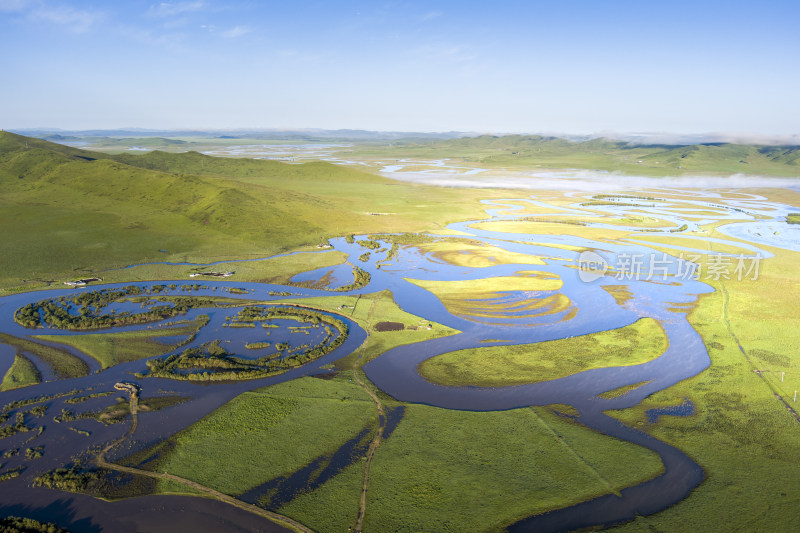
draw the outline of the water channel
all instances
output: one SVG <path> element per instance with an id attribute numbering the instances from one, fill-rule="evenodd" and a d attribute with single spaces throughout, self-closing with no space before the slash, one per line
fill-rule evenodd
<path id="1" fill-rule="evenodd" d="M 454 236 L 436 236 L 431 239 L 464 239 L 532 257 L 530 264 L 497 264 L 475 268 L 451 264 L 415 246 L 402 246 L 395 257 L 387 258 L 392 243 L 385 239 L 367 262 L 358 260 L 365 248 L 345 238 L 331 239 L 331 245 L 372 276 L 368 286 L 349 292 L 205 279 L 190 295 L 277 301 L 335 294 L 354 295 L 389 290 L 402 310 L 455 329 L 461 333 L 392 349 L 364 366 L 367 377 L 379 388 L 400 401 L 472 411 L 505 410 L 534 405 L 568 404 L 578 412 L 578 420 L 592 429 L 650 449 L 661 457 L 665 471 L 656 478 L 613 494 L 523 520 L 510 527 L 514 531 L 556 531 L 611 524 L 660 511 L 685 498 L 704 478 L 703 470 L 684 453 L 603 413 L 608 410 L 635 406 L 650 395 L 703 371 L 711 363 L 701 338 L 688 322 L 686 314 L 699 296 L 713 289 L 691 274 L 690 261 L 652 249 L 647 242 L 499 232 L 480 228 L 483 223 L 517 221 L 549 206 L 532 198 L 486 201 L 487 219 L 450 224 Z M 555 380 L 498 388 L 440 386 L 421 378 L 416 367 L 431 357 L 459 349 L 543 342 L 624 327 L 645 316 L 657 320 L 668 338 L 670 348 L 643 364 L 589 370 Z M 179 516 L 173 496 L 151 496 L 110 504 L 82 496 L 29 487 L 34 475 L 64 465 L 91 446 L 115 440 L 126 431 L 120 426 L 99 427 L 87 420 L 83 424 L 92 431 L 90 439 L 61 424 L 49 424 L 44 439 L 48 453 L 20 477 L 0 484 L 0 513 L 25 515 L 53 521 L 79 532 L 118 529 L 133 523 L 144 531 L 168 526 Z M 46 381 L 33 387 L 0 393 L 1 404 L 41 395 L 57 396 L 76 389 L 87 391 L 110 390 L 118 380 L 138 381 L 147 391 L 186 396 L 189 401 L 144 416 L 131 444 L 113 452 L 109 459 L 118 459 L 181 430 L 243 392 L 324 371 L 322 367 L 354 351 L 367 336 L 356 323 L 342 316 L 351 330 L 346 343 L 317 360 L 277 376 L 250 381 L 206 384 L 152 378 L 136 379 L 132 374 L 145 370 L 145 360 L 124 363 L 101 371 L 96 361 L 75 351 L 90 367 L 91 375 L 62 381 L 43 371 Z M 685 224 L 684 233 L 711 222 L 737 221 L 727 233 L 741 239 L 727 243 L 743 249 L 742 260 L 770 257 L 763 245 L 792 249 L 799 240 L 780 233 L 796 231 L 784 224 L 771 237 L 758 228 L 780 224 L 791 207 L 753 196 L 722 200 L 714 193 L 670 190 L 671 199 L 623 199 L 586 210 L 582 205 L 587 199 L 576 194 L 574 204 L 563 209 L 565 216 L 620 217 L 643 209 L 666 226 L 647 230 L 646 237 L 676 237 L 675 228 Z M 533 272 L 561 280 L 558 291 L 506 291 L 480 302 L 485 308 L 502 309 L 490 315 L 451 312 L 439 298 L 410 280 L 442 282 L 529 275 Z M 232 353 L 244 354 L 244 343 L 260 340 L 254 331 L 224 326 L 238 308 L 193 309 L 181 320 L 209 314 L 209 323 L 180 351 L 219 338 Z M 28 303 L 75 294 L 76 289 L 52 289 L 0 297 L 0 332 L 23 338 L 35 333 L 13 322 L 15 311 Z M 533 315 L 507 304 L 545 298 L 557 292 L 569 299 L 569 311 Z M 601 257 L 613 269 L 589 283 L 582 279 L 578 265 L 587 250 Z M 345 267 L 338 267 L 297 274 L 295 282 L 326 278 L 333 289 L 350 283 Z M 219 531 L 232 530 L 254 519 L 242 511 L 229 509 L 209 526 Z M 641 231 L 640 227 L 587 218 L 590 227 Z M 707 253 L 700 236 L 687 236 L 684 250 Z M 607 287 L 624 284 L 631 298 L 619 304 Z M 633 275 L 618 267 L 633 256 L 645 267 Z M 0 344 L 0 370 L 10 368 L 13 350 Z M 165 322 L 102 330 L 108 332 L 167 327 Z M 182 496 L 182 510 L 211 505 L 205 501 Z M 42 328 L 34 334 L 79 335 L 94 333 Z M 633 384 L 642 384 L 619 396 L 603 399 L 602 393 Z M 141 288 L 193 282 L 180 280 L 133 284 Z M 654 416 L 686 416 L 693 409 L 674 409 Z M 113 304 L 116 312 L 140 310 L 139 304 Z M 274 330 L 275 339 L 289 340 L 284 324 Z M 101 397 L 79 406 L 85 411 L 96 407 L 104 401 Z M 685 214 L 687 204 L 706 211 L 702 216 Z M 123 283 L 91 286 L 84 291 L 132 285 Z M 160 293 L 168 297 L 187 294 L 178 287 Z M 65 406 L 63 397 L 52 400 L 51 413 Z M 223 292 L 232 288 L 247 290 L 246 294 Z M 22 462 L 12 457 L 5 469 Z"/>

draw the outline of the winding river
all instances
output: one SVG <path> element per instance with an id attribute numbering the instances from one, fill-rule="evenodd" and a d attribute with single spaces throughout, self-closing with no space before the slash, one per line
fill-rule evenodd
<path id="1" fill-rule="evenodd" d="M 711 363 L 702 339 L 687 320 L 687 313 L 699 296 L 713 289 L 692 275 L 688 261 L 654 250 L 645 239 L 595 240 L 571 236 L 509 233 L 481 229 L 482 223 L 517 221 L 524 217 L 553 215 L 549 204 L 527 198 L 485 201 L 488 218 L 451 224 L 454 236 L 431 236 L 437 240 L 466 239 L 532 257 L 531 264 L 495 264 L 478 268 L 455 265 L 417 247 L 403 246 L 394 258 L 386 258 L 392 243 L 382 242 L 383 252 L 373 252 L 367 263 L 359 260 L 365 249 L 356 242 L 333 238 L 331 245 L 372 275 L 369 285 L 358 290 L 334 294 L 366 294 L 389 289 L 402 310 L 459 330 L 458 334 L 391 349 L 363 367 L 371 382 L 398 400 L 453 409 L 481 411 L 503 410 L 536 405 L 567 404 L 577 410 L 579 422 L 602 433 L 649 448 L 661 457 L 665 471 L 656 478 L 613 494 L 522 520 L 509 528 L 514 531 L 556 531 L 611 524 L 660 511 L 685 498 L 704 478 L 703 470 L 682 452 L 603 413 L 608 410 L 635 406 L 648 396 L 703 371 Z M 659 322 L 669 339 L 669 349 L 640 365 L 592 369 L 551 381 L 497 388 L 440 386 L 423 379 L 416 369 L 421 362 L 437 355 L 466 348 L 542 342 L 623 327 L 647 316 Z M 646 230 L 645 237 L 680 236 L 674 229 L 683 225 L 682 233 L 712 222 L 729 223 L 721 231 L 740 240 L 713 239 L 740 248 L 744 259 L 769 258 L 765 245 L 794 250 L 800 240 L 785 223 L 770 235 L 764 228 L 775 229 L 791 208 L 754 195 L 722 199 L 714 192 L 663 190 L 666 198 L 620 199 L 586 209 L 587 196 L 575 195 L 575 203 L 562 209 L 563 215 L 580 216 L 591 227 L 640 231 L 641 227 L 607 223 L 601 216 L 620 217 L 643 210 L 667 225 Z M 29 488 L 36 474 L 64 465 L 91 446 L 117 439 L 125 430 L 117 426 L 93 427 L 90 439 L 71 430 L 64 424 L 49 424 L 44 438 L 48 453 L 19 477 L 0 484 L 0 512 L 55 521 L 76 531 L 124 528 L 132 524 L 145 529 L 174 520 L 176 498 L 156 496 L 104 504 L 88 497 Z M 359 326 L 345 317 L 351 332 L 345 344 L 317 360 L 278 376 L 235 383 L 202 384 L 153 378 L 138 380 L 147 390 L 186 396 L 192 400 L 143 416 L 132 447 L 116 450 L 114 460 L 178 432 L 242 392 L 320 372 L 322 367 L 354 351 L 367 336 Z M 569 299 L 569 310 L 532 316 L 511 306 L 491 316 L 452 313 L 435 295 L 410 280 L 445 282 L 531 274 L 560 278 L 562 286 L 556 291 L 507 291 L 483 302 L 486 306 L 546 297 L 557 292 Z M 88 377 L 60 380 L 43 371 L 48 381 L 32 387 L 0 393 L 0 404 L 40 395 L 57 395 L 73 390 L 110 390 L 114 383 L 145 369 L 145 360 L 124 363 L 102 371 L 96 361 L 76 351 L 92 372 Z M 331 295 L 330 291 L 284 286 L 203 279 L 192 295 L 274 301 Z M 208 313 L 210 322 L 182 350 L 216 339 L 229 342 L 232 350 L 240 353 L 248 332 L 223 326 L 238 308 L 190 310 L 185 319 Z M 74 294 L 74 289 L 55 289 L 0 297 L 0 332 L 21 337 L 32 333 L 14 322 L 14 311 L 31 302 Z M 634 277 L 619 267 L 592 281 L 583 281 L 578 265 L 588 250 L 617 268 L 633 256 L 644 266 Z M 214 530 L 232 530 L 253 519 L 242 511 L 229 509 L 204 525 Z M 293 281 L 312 281 L 327 274 L 335 287 L 347 284 L 348 270 L 334 267 L 300 274 Z M 707 253 L 703 237 L 686 235 L 684 251 Z M 14 350 L 0 344 L 0 371 L 9 369 Z M 624 284 L 631 297 L 619 304 L 607 288 Z M 615 398 L 602 398 L 602 393 L 633 384 L 642 384 Z M 44 327 L 35 334 L 81 335 L 94 332 L 69 332 Z M 210 505 L 198 499 L 182 498 L 184 510 Z M 102 331 L 107 332 L 162 327 L 166 322 Z M 186 280 L 132 284 L 145 288 L 158 284 L 187 284 Z M 83 410 L 95 408 L 103 402 L 101 397 L 78 407 Z M 55 412 L 65 406 L 63 398 L 55 398 L 50 409 Z M 91 290 L 132 285 L 125 283 L 92 286 Z M 248 295 L 222 292 L 233 287 L 247 289 Z M 179 289 L 167 290 L 162 295 L 186 294 Z M 130 310 L 130 304 L 119 304 L 114 310 Z M 704 213 L 687 213 L 687 204 Z M 22 461 L 10 458 L 7 469 Z"/>

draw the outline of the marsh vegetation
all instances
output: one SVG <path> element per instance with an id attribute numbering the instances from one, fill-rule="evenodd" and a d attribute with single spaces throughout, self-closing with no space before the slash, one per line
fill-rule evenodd
<path id="1" fill-rule="evenodd" d="M 720 233 L 722 224 L 763 220 L 800 203 L 795 193 L 708 192 L 708 198 L 664 187 L 657 195 L 569 193 L 441 188 L 405 183 L 326 163 L 286 164 L 155 152 L 142 156 L 90 153 L 0 132 L 0 181 L 4 186 L 4 243 L 0 287 L 10 293 L 98 275 L 115 285 L 26 296 L 6 311 L 13 332 L 0 335 L 16 352 L 0 387 L 4 392 L 51 379 L 78 378 L 81 385 L 48 383 L 48 395 L 16 391 L 0 413 L 0 436 L 7 445 L 0 477 L 8 491 L 24 491 L 35 476 L 41 486 L 105 496 L 119 494 L 108 471 L 66 462 L 103 439 L 133 418 L 129 402 L 91 386 L 102 378 L 131 379 L 131 374 L 208 383 L 202 387 L 176 382 L 139 400 L 142 417 L 142 435 L 160 435 L 152 444 L 126 440 L 136 452 L 121 461 L 151 473 L 166 472 L 271 509 L 320 530 L 347 530 L 361 511 L 367 449 L 375 441 L 363 521 L 366 530 L 498 530 L 526 517 L 605 495 L 633 495 L 644 482 L 666 472 L 656 452 L 591 429 L 606 405 L 614 418 L 602 431 L 634 427 L 684 452 L 703 469 L 707 478 L 680 503 L 621 528 L 677 530 L 689 523 L 712 531 L 720 519 L 793 531 L 799 525 L 792 506 L 797 420 L 787 407 L 798 382 L 796 311 L 791 299 L 797 282 L 796 253 L 772 246 L 758 281 L 709 280 L 710 286 L 673 277 L 661 283 L 600 282 L 602 286 L 575 287 L 575 259 L 584 249 L 616 254 L 647 248 L 672 253 L 700 250 L 703 267 L 712 251 L 751 254 L 754 246 Z M 791 165 L 792 154 L 720 146 L 674 151 L 663 148 L 599 145 L 581 153 L 573 167 L 611 165 L 635 154 L 643 163 L 619 163 L 626 172 L 665 173 L 671 156 L 689 169 L 705 169 L 723 153 L 781 173 Z M 542 138 L 476 139 L 430 144 L 404 143 L 385 153 L 451 154 L 496 167 L 565 162 L 569 149 Z M 467 412 L 457 401 L 434 407 L 455 390 L 471 401 L 482 393 L 495 402 L 523 391 L 557 391 L 559 405 L 532 408 L 484 403 Z M 275 378 L 331 353 L 352 337 L 365 340 L 319 370 L 325 379 L 305 377 L 246 392 L 251 378 Z M 409 367 L 423 376 L 410 392 L 435 391 L 424 400 L 403 390 L 394 394 L 374 369 L 393 356 L 389 377 L 402 382 Z M 335 267 L 354 276 L 336 289 L 330 278 L 291 283 L 296 274 Z M 140 493 L 196 493 L 175 480 L 149 478 Z M 234 272 L 236 277 L 203 285 L 181 281 L 195 272 Z M 99 375 L 90 377 L 86 361 L 52 343 L 77 349 L 99 363 Z M 49 445 L 45 422 L 69 442 L 64 451 Z M 652 409 L 685 405 L 695 406 L 687 417 L 674 410 L 652 419 Z M 214 410 L 197 422 L 182 419 L 200 405 Z M 64 466 L 43 474 L 31 466 L 50 462 Z M 161 432 L 174 420 L 186 428 L 173 435 Z M 354 157 L 379 148 L 356 147 Z M 708 351 L 711 367 L 696 364 Z M 281 284 L 264 288 L 248 281 Z M 297 254 L 264 257 L 291 250 Z"/>

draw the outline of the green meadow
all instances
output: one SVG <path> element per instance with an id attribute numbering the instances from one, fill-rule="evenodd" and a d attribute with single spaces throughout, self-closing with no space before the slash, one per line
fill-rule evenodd
<path id="1" fill-rule="evenodd" d="M 379 446 L 371 471 L 366 527 L 373 530 L 432 531 L 497 530 L 525 516 L 612 492 L 657 475 L 663 469 L 658 456 L 646 449 L 598 434 L 542 408 L 490 413 L 461 412 L 418 405 L 405 405 L 405 415 L 395 431 Z M 373 403 L 346 370 L 333 379 L 304 378 L 242 395 L 152 451 L 160 457 L 146 468 L 169 472 L 234 495 L 296 471 L 315 459 L 326 458 L 365 427 L 374 427 L 377 415 Z M 297 496 L 277 510 L 320 531 L 347 531 L 356 518 L 364 461 L 357 460 L 340 473 L 312 491 Z M 185 492 L 184 487 L 163 482 L 160 491 Z"/>
<path id="2" fill-rule="evenodd" d="M 318 457 L 328 456 L 367 426 L 376 424 L 377 416 L 373 403 L 360 386 L 345 377 L 330 380 L 304 378 L 256 391 L 244 393 L 191 427 L 168 440 L 166 445 L 172 450 L 163 454 L 149 467 L 183 477 L 232 495 L 238 495 L 275 478 L 291 474 Z M 161 491 L 186 491 L 182 486 L 162 482 Z"/>
<path id="3" fill-rule="evenodd" d="M 64 281 L 96 274 L 106 282 L 183 279 L 207 267 L 157 264 L 121 269 L 130 264 L 176 262 L 223 262 L 209 269 L 236 271 L 231 281 L 287 284 L 296 273 L 344 264 L 346 254 L 316 248 L 331 238 L 356 234 L 446 232 L 448 222 L 486 218 L 481 200 L 531 196 L 531 191 L 431 187 L 385 179 L 374 172 L 322 162 L 291 164 L 276 161 L 210 157 L 191 151 L 247 144 L 247 139 L 96 139 L 94 152 L 0 131 L 0 244 L 0 294 L 58 286 Z M 370 294 L 281 300 L 338 313 L 354 320 L 368 333 L 363 345 L 330 366 L 326 377 L 308 377 L 242 394 L 179 433 L 122 461 L 127 465 L 177 475 L 236 497 L 271 482 L 259 504 L 267 507 L 281 481 L 314 464 L 313 481 L 341 447 L 358 437 L 363 450 L 380 427 L 373 392 L 387 409 L 404 409 L 402 420 L 376 450 L 370 467 L 365 531 L 500 531 L 521 518 L 620 490 L 658 475 L 664 467 L 654 452 L 592 431 L 571 419 L 569 405 L 496 412 L 466 412 L 398 402 L 366 382 L 360 366 L 395 347 L 459 332 L 401 310 L 388 290 Z M 800 411 L 793 394 L 800 389 L 800 333 L 795 298 L 800 291 L 796 252 L 768 248 L 776 256 L 763 260 L 758 280 L 705 280 L 717 290 L 682 311 L 704 339 L 712 364 L 707 370 L 645 399 L 639 406 L 609 414 L 688 453 L 708 476 L 686 499 L 661 512 L 618 526 L 629 531 L 717 530 L 721 529 L 793 531 L 800 528 L 796 507 L 800 498 L 798 421 L 786 407 Z M 598 169 L 637 175 L 754 174 L 797 177 L 800 161 L 797 147 L 759 147 L 742 145 L 646 146 L 597 139 L 583 142 L 532 136 L 481 137 L 466 139 L 358 144 L 347 149 L 348 157 L 371 163 L 403 158 L 438 159 L 496 169 Z M 591 368 L 641 364 L 658 356 L 669 347 L 662 327 L 649 317 L 620 329 L 530 345 L 475 348 L 439 355 L 418 366 L 425 379 L 446 385 L 496 387 L 552 380 Z M 71 336 L 0 337 L 18 353 L 0 385 L 2 391 L 39 383 L 41 377 L 30 359 L 45 361 L 60 379 L 85 376 L 89 366 L 72 354 L 41 342 L 69 344 L 106 367 L 165 353 L 178 346 L 159 343 L 159 336 L 190 335 L 201 325 L 198 321 L 167 329 Z M 523 303 L 529 315 L 576 311 L 554 276 L 537 274 L 532 266 L 512 276 L 450 281 L 407 280 L 434 293 L 452 313 L 479 319 L 501 317 L 519 302 L 487 302 L 510 291 L 553 291 Z M 362 452 L 325 483 L 311 484 L 274 509 L 319 531 L 348 531 L 356 520 L 366 462 Z M 577 198 L 542 190 L 534 194 L 550 208 L 529 207 L 531 219 L 476 223 L 474 227 L 518 234 L 577 235 L 601 241 L 653 241 L 656 249 L 675 252 L 690 239 L 584 226 L 591 218 L 558 213 Z M 470 240 L 435 242 L 418 237 L 409 241 L 437 259 L 463 268 L 485 268 L 500 264 L 541 264 L 541 258 L 508 252 Z M 696 414 L 648 421 L 647 409 L 679 404 L 692 400 Z M 642 211 L 604 222 L 650 228 L 666 224 Z M 800 207 L 800 194 L 776 189 L 751 191 Z M 162 479 L 152 483 L 157 493 L 192 493 L 186 486 Z M 709 252 L 742 253 L 734 238 L 730 244 L 704 243 Z M 631 296 L 625 285 L 606 287 L 620 306 Z M 124 401 L 101 415 L 122 419 L 130 409 Z M 725 238 L 712 223 L 693 235 Z M 637 383 L 603 393 L 610 399 L 643 384 Z M 142 155 L 129 152 L 131 145 L 158 149 Z M 300 252 L 263 261 L 257 259 L 284 252 Z M 738 198 L 734 192 L 721 194 L 720 201 Z M 598 195 L 587 207 L 604 204 Z M 713 216 L 698 209 L 690 216 Z M 253 299 L 270 300 L 263 291 Z"/>
<path id="4" fill-rule="evenodd" d="M 64 350 L 29 340 L 0 333 L 0 342 L 13 346 L 16 350 L 30 353 L 44 361 L 53 371 L 58 378 L 70 378 L 88 375 L 89 369 L 85 362 Z M 21 363 L 19 370 L 20 372 L 25 368 L 25 364 Z M 29 371 L 24 374 L 30 376 Z"/>
<path id="5" fill-rule="evenodd" d="M 668 341 L 658 322 L 651 318 L 643 318 L 632 324 L 623 328 L 575 337 L 527 345 L 502 346 L 475 348 L 451 352 L 428 359 L 418 366 L 420 374 L 431 382 L 452 386 L 471 386 L 494 387 L 531 383 L 555 379 L 593 368 L 641 364 L 660 356 L 668 348 Z"/>
<path id="6" fill-rule="evenodd" d="M 365 530 L 384 531 L 499 531 L 519 519 L 548 509 L 561 507 L 595 496 L 610 493 L 658 474 L 662 468 L 659 458 L 648 450 L 603 436 L 556 415 L 544 408 L 530 408 L 503 412 L 479 413 L 447 410 L 421 405 L 407 405 L 403 419 L 392 434 L 377 449 L 370 475 Z M 356 463 L 312 493 L 299 496 L 279 511 L 302 521 L 318 531 L 346 531 L 352 526 L 357 509 L 357 499 L 363 468 Z"/>
<path id="7" fill-rule="evenodd" d="M 158 330 L 150 330 L 128 331 L 113 333 L 102 333 L 73 336 L 57 335 L 36 335 L 37 339 L 68 345 L 81 351 L 99 362 L 103 369 L 122 363 L 163 354 L 173 350 L 178 347 L 177 343 L 167 344 L 158 341 L 159 337 L 176 336 L 182 335 L 187 337 L 193 334 L 206 322 L 202 318 L 178 327 Z"/>
<path id="8" fill-rule="evenodd" d="M 134 154 L 142 149 L 179 153 L 189 151 L 195 151 L 224 150 L 233 147 L 246 145 L 273 146 L 279 147 L 286 144 L 295 144 L 299 140 L 272 139 L 257 137 L 239 137 L 231 138 L 203 136 L 179 136 L 117 137 L 86 135 L 88 136 L 65 136 L 56 134 L 42 136 L 46 140 L 62 143 L 85 143 L 91 150 L 113 154 Z M 300 140 L 305 143 L 328 143 L 332 141 L 305 138 Z"/>
<path id="9" fill-rule="evenodd" d="M 212 267 L 199 267 L 161 264 L 143 265 L 125 269 L 104 272 L 103 277 L 105 282 L 128 281 L 173 280 L 184 279 L 196 282 L 198 278 L 193 278 L 189 275 L 196 272 L 219 271 L 231 271 L 235 273 L 229 280 L 263 283 L 288 284 L 291 277 L 298 273 L 325 267 L 332 267 L 343 263 L 347 258 L 346 254 L 336 251 L 318 251 L 305 251 L 290 255 L 276 257 L 265 260 L 248 260 L 216 264 Z"/>
<path id="10" fill-rule="evenodd" d="M 400 345 L 408 344 L 457 333 L 457 331 L 437 323 L 426 320 L 402 310 L 395 302 L 390 291 L 381 292 L 357 296 L 339 296 L 304 298 L 295 302 L 301 305 L 308 305 L 321 309 L 340 313 L 358 322 L 367 332 L 367 338 L 360 348 L 334 363 L 337 368 L 342 369 L 357 368 L 390 349 Z M 395 331 L 378 331 L 375 326 L 380 322 L 394 322 L 403 324 L 404 329 Z M 294 300 L 281 300 L 288 303 L 295 303 Z"/>
<path id="11" fill-rule="evenodd" d="M 800 410 L 800 403 L 793 402 L 794 390 L 800 390 L 800 360 L 796 348 L 800 343 L 794 299 L 800 287 L 800 276 L 794 266 L 796 253 L 772 249 L 776 256 L 764 261 L 758 279 L 707 281 L 717 289 L 714 293 L 702 296 L 696 308 L 690 311 L 689 320 L 704 339 L 711 359 L 711 366 L 700 374 L 653 395 L 634 408 L 609 413 L 685 451 L 706 470 L 707 478 L 687 499 L 655 515 L 640 518 L 619 529 L 634 531 L 667 531 L 680 529 L 689 522 L 699 530 L 716 530 L 721 516 L 741 530 L 793 531 L 800 527 L 800 519 L 795 511 L 800 488 L 797 481 L 800 471 L 796 458 L 800 451 L 799 424 L 776 394 L 796 410 Z M 694 403 L 696 414 L 688 417 L 662 416 L 656 425 L 648 422 L 644 411 L 658 407 L 681 404 L 686 398 Z"/>
<path id="12" fill-rule="evenodd" d="M 796 146 L 780 146 L 770 147 L 720 143 L 677 146 L 635 144 L 599 138 L 585 141 L 574 141 L 553 137 L 514 135 L 499 136 L 483 135 L 449 140 L 423 141 L 408 140 L 387 146 L 373 145 L 361 145 L 349 150 L 349 157 L 406 159 L 404 158 L 433 159 L 449 158 L 448 164 L 509 169 L 575 169 L 602 170 L 635 175 L 670 176 L 685 174 L 746 174 L 797 177 L 800 173 L 800 149 Z"/>
<path id="13" fill-rule="evenodd" d="M 15 356 L 14 361 L 0 383 L 0 391 L 10 390 L 39 383 L 41 379 L 41 376 L 35 365 L 25 356 L 18 353 Z"/>
<path id="14" fill-rule="evenodd" d="M 406 417 L 376 453 L 368 496 L 366 527 L 378 531 L 497 531 L 521 518 L 618 490 L 655 476 L 662 471 L 660 458 L 648 450 L 604 436 L 556 415 L 544 408 L 531 408 L 500 412 L 481 413 L 447 410 L 420 405 L 407 406 Z"/>
<path id="15" fill-rule="evenodd" d="M 0 260 L 0 287 L 16 291 L 36 288 L 90 274 L 105 277 L 106 271 L 135 263 L 162 262 L 203 262 L 264 257 L 326 242 L 331 237 L 355 233 L 442 230 L 447 223 L 483 215 L 478 199 L 500 196 L 500 192 L 447 189 L 397 182 L 371 174 L 323 162 L 292 164 L 263 160 L 216 158 L 192 152 L 177 154 L 158 152 L 136 155 L 89 152 L 0 131 L 0 185 L 4 193 L 0 201 L 0 224 L 5 230 L 0 238 L 5 252 Z M 438 206 L 448 205 L 446 216 Z M 266 271 L 262 279 L 273 277 Z"/>

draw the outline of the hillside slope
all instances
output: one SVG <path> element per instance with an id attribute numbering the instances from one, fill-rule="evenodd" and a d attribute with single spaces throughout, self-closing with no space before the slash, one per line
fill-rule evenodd
<path id="1" fill-rule="evenodd" d="M 386 149 L 384 157 L 459 158 L 468 162 L 477 162 L 484 166 L 512 168 L 585 169 L 615 171 L 631 174 L 659 176 L 689 174 L 743 174 L 800 177 L 800 146 L 765 146 L 719 143 L 687 145 L 643 145 L 605 139 L 594 139 L 578 142 L 562 138 L 531 135 L 514 135 L 498 136 L 484 135 L 443 141 L 408 143 Z"/>
<path id="2" fill-rule="evenodd" d="M 5 253 L 0 257 L 0 287 L 43 282 L 129 264 L 156 261 L 207 261 L 238 257 L 261 257 L 306 245 L 314 245 L 331 237 L 353 232 L 418 231 L 439 228 L 446 222 L 480 214 L 476 199 L 486 197 L 486 192 L 446 190 L 396 182 L 329 163 L 288 164 L 272 161 L 216 158 L 195 153 L 171 154 L 156 151 L 140 156 L 99 154 L 0 131 L 0 225 L 4 230 L 0 239 Z M 434 207 L 443 203 L 449 205 L 446 215 Z M 392 214 L 372 217 L 373 212 Z M 419 205 L 424 197 L 427 205 Z"/>

